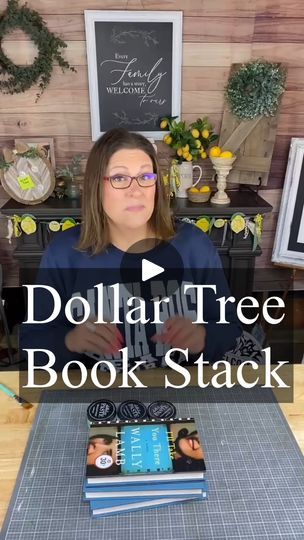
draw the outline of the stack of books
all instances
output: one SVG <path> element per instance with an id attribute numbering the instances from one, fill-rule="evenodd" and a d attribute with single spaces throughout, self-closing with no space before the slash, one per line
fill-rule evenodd
<path id="1" fill-rule="evenodd" d="M 206 499 L 208 490 L 205 475 L 205 464 L 203 447 L 193 418 L 185 419 L 128 421 L 106 422 L 91 425 L 90 429 L 87 454 L 86 479 L 84 485 L 84 500 L 89 502 L 92 517 L 99 517 L 133 511 L 146 508 L 152 508 L 198 500 Z"/>

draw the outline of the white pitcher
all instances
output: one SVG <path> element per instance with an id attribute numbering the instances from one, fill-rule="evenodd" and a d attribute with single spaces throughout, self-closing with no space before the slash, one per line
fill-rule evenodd
<path id="1" fill-rule="evenodd" d="M 176 196 L 179 198 L 187 198 L 187 189 L 191 188 L 196 186 L 201 179 L 202 175 L 202 168 L 198 165 L 194 165 L 190 162 L 185 161 L 178 165 L 179 173 L 180 185 L 177 191 Z M 195 168 L 199 168 L 199 177 L 193 184 L 193 171 Z"/>

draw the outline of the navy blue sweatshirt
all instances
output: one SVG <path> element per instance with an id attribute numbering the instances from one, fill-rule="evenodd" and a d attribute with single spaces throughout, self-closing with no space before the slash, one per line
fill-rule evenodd
<path id="1" fill-rule="evenodd" d="M 102 305 L 104 320 L 114 320 L 114 289 L 110 286 L 119 282 L 119 321 L 117 326 L 123 335 L 127 348 L 130 368 L 138 360 L 145 361 L 140 369 L 164 366 L 165 352 L 173 346 L 151 342 L 151 336 L 156 333 L 162 333 L 164 321 L 175 314 L 196 321 L 198 316 L 197 291 L 192 288 L 185 292 L 184 286 L 188 284 L 205 285 L 209 284 L 216 287 L 216 293 L 211 289 L 204 289 L 203 321 L 205 321 L 206 341 L 203 358 L 211 363 L 221 359 L 226 352 L 232 350 L 238 337 L 242 332 L 242 327 L 237 318 L 235 306 L 231 302 L 226 303 L 225 318 L 228 324 L 220 324 L 220 307 L 217 298 L 231 296 L 218 253 L 208 235 L 193 225 L 176 220 L 176 235 L 169 243 L 179 253 L 184 270 L 171 268 L 171 276 L 183 276 L 178 281 L 175 293 L 172 287 L 172 279 L 169 277 L 170 287 L 162 274 L 145 283 L 138 279 L 138 272 L 129 273 L 136 279 L 126 287 L 121 283 L 122 277 L 120 270 L 124 252 L 112 245 L 96 256 L 77 249 L 80 232 L 80 225 L 61 233 L 56 234 L 43 255 L 36 283 L 50 286 L 59 293 L 61 301 L 61 311 L 53 321 L 42 324 L 22 323 L 20 344 L 22 349 L 44 349 L 54 352 L 56 359 L 54 369 L 61 371 L 64 365 L 71 360 L 82 360 L 90 368 L 97 360 L 104 359 L 112 361 L 116 367 L 117 371 L 121 371 L 121 354 L 100 355 L 87 353 L 83 355 L 70 352 L 65 345 L 65 335 L 75 326 L 65 318 L 65 306 L 72 296 L 78 296 L 88 301 L 91 317 L 96 317 L 100 298 L 97 294 L 96 284 L 103 283 Z M 52 313 L 54 305 L 52 294 L 41 287 L 35 291 L 34 316 L 36 321 L 47 319 Z M 146 324 L 126 322 L 126 314 L 131 308 L 126 301 L 132 296 L 146 299 Z M 160 305 L 161 324 L 154 324 L 153 298 L 159 298 L 169 296 L 170 302 Z M 82 320 L 84 315 L 83 302 L 74 299 L 72 312 L 75 320 Z M 174 264 L 170 255 L 167 260 L 151 257 L 153 250 L 143 256 L 164 267 Z M 35 365 L 45 365 L 48 359 L 45 354 L 35 353 Z M 176 353 L 174 359 L 178 363 L 184 363 L 184 356 Z M 190 362 L 194 360 L 198 355 L 190 356 Z M 138 317 L 138 312 L 133 316 L 134 320 Z M 133 307 L 139 304 L 134 301 Z"/>

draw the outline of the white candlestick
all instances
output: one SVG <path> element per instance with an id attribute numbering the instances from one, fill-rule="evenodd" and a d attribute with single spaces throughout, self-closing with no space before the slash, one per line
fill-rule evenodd
<path id="1" fill-rule="evenodd" d="M 230 199 L 225 191 L 226 187 L 226 180 L 236 158 L 235 156 L 231 158 L 209 157 L 217 174 L 217 187 L 218 191 L 215 194 L 211 199 L 211 202 L 217 204 L 230 204 Z"/>

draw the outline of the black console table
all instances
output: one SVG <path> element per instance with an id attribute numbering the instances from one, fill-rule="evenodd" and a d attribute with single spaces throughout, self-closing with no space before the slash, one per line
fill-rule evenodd
<path id="1" fill-rule="evenodd" d="M 47 223 L 53 220 L 60 220 L 64 217 L 72 217 L 77 220 L 81 217 L 80 202 L 66 198 L 60 199 L 50 198 L 41 204 L 27 206 L 10 199 L 1 209 L 2 214 L 7 216 L 20 215 L 28 213 L 34 215 L 37 221 L 37 230 L 35 234 L 28 235 L 22 234 L 17 240 L 17 246 L 14 252 L 14 257 L 18 260 L 20 269 L 20 284 L 33 283 L 43 251 L 55 233 L 50 232 Z M 261 254 L 260 246 L 252 252 L 253 238 L 250 233 L 246 239 L 242 233 L 235 234 L 229 229 L 224 243 L 222 246 L 223 230 L 213 227 L 210 236 L 218 250 L 233 295 L 238 299 L 252 293 L 255 258 Z M 171 204 L 172 211 L 177 217 L 195 219 L 202 215 L 219 218 L 230 218 L 234 213 L 242 212 L 247 216 L 254 216 L 259 213 L 264 214 L 272 211 L 272 206 L 250 189 L 228 191 L 231 201 L 229 205 L 223 206 L 215 205 L 209 202 L 201 204 L 192 203 L 185 199 L 174 199 Z"/>

